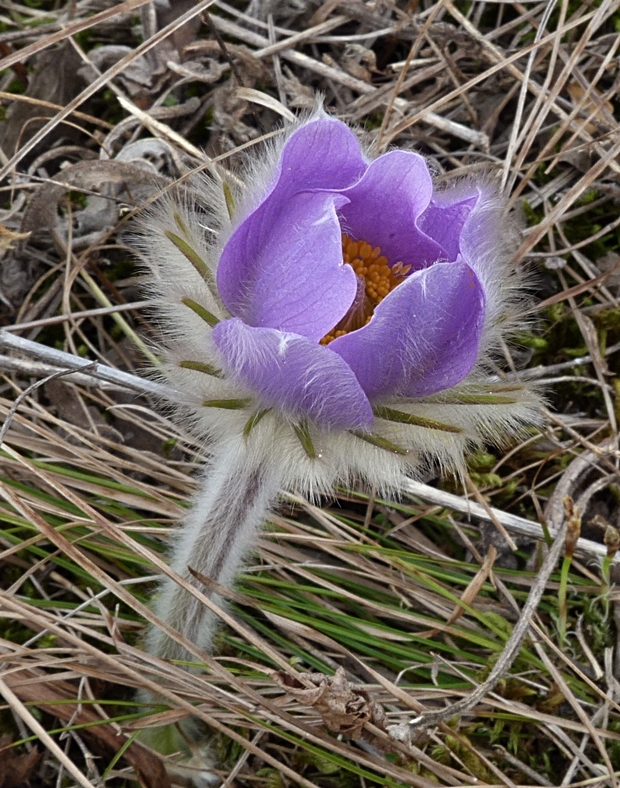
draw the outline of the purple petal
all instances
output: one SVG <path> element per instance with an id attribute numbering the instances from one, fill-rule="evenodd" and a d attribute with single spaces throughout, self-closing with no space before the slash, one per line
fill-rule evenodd
<path id="1" fill-rule="evenodd" d="M 387 395 L 418 397 L 432 394 L 455 385 L 470 372 L 476 360 L 484 319 L 485 296 L 481 284 L 470 266 L 462 262 L 438 264 L 414 273 L 379 304 L 369 324 L 361 329 L 334 340 L 329 347 L 343 358 L 355 373 L 370 400 Z"/>
<path id="2" fill-rule="evenodd" d="M 292 418 L 304 417 L 326 429 L 363 429 L 372 425 L 373 415 L 370 404 L 355 376 L 343 359 L 328 348 L 314 343 L 303 337 L 269 328 L 254 328 L 246 325 L 237 317 L 215 325 L 212 336 L 221 355 L 226 370 L 235 375 L 259 397 L 264 406 L 278 408 Z"/>
<path id="3" fill-rule="evenodd" d="M 401 262 L 419 269 L 446 257 L 442 247 L 417 227 L 417 220 L 429 205 L 433 190 L 431 177 L 423 158 L 415 153 L 403 151 L 391 151 L 372 162 L 359 182 L 340 192 L 351 201 L 340 210 L 341 222 L 344 231 L 357 240 L 365 240 L 374 247 L 379 246 L 391 265 Z"/>
<path id="4" fill-rule="evenodd" d="M 451 201 L 449 191 L 447 195 L 439 195 L 438 199 L 432 201 L 428 208 L 420 218 L 419 225 L 424 232 L 442 246 L 447 255 L 447 259 L 451 261 L 456 260 L 461 249 L 460 245 L 461 235 L 466 221 L 480 199 L 480 190 L 475 187 L 475 193 L 459 199 L 454 194 Z"/>
<path id="5" fill-rule="evenodd" d="M 305 124 L 292 134 L 283 147 L 276 178 L 271 190 L 291 188 L 295 191 L 306 189 L 342 189 L 353 184 L 361 177 L 368 166 L 363 158 L 358 140 L 346 124 L 334 119 L 322 118 Z"/>
<path id="6" fill-rule="evenodd" d="M 352 267 L 343 265 L 341 233 L 335 209 L 344 202 L 345 198 L 321 192 L 297 194 L 280 203 L 272 200 L 265 203 L 247 219 L 229 241 L 222 256 L 218 276 L 218 285 L 223 301 L 234 316 L 239 317 L 250 326 L 275 328 L 295 333 L 317 342 L 345 315 L 357 293 L 357 280 Z M 243 274 L 236 271 L 238 261 L 252 261 Z M 244 277 L 242 282 L 233 281 L 236 275 Z"/>
<path id="7" fill-rule="evenodd" d="M 345 198 L 327 194 L 311 196 L 299 194 L 313 189 L 328 189 L 333 192 L 345 188 L 359 179 L 366 168 L 357 139 L 344 123 L 330 119 L 321 119 L 307 123 L 293 133 L 283 147 L 274 179 L 262 201 L 237 227 L 223 250 L 217 272 L 217 283 L 222 300 L 232 315 L 242 317 L 250 324 L 294 331 L 317 341 L 335 325 L 346 312 L 355 294 L 354 279 L 347 270 L 341 268 L 342 258 L 340 238 L 334 209 L 344 205 Z M 284 298 L 269 299 L 279 290 L 298 294 L 289 301 Z"/>

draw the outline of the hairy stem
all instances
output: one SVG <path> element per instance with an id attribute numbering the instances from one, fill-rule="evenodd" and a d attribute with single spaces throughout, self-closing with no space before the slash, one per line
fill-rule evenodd
<path id="1" fill-rule="evenodd" d="M 265 519 L 279 491 L 279 475 L 268 458 L 250 451 L 245 440 L 241 439 L 221 446 L 217 449 L 204 477 L 198 494 L 175 539 L 170 560 L 171 568 L 205 593 L 205 587 L 191 574 L 190 569 L 220 584 L 228 585 L 233 582 L 248 551 L 252 546 L 256 532 Z M 195 598 L 169 578 L 164 578 L 153 607 L 158 616 L 196 645 L 206 650 L 210 649 L 217 622 L 215 615 Z M 183 647 L 155 627 L 151 627 L 146 638 L 146 650 L 155 656 L 171 659 L 192 659 Z"/>

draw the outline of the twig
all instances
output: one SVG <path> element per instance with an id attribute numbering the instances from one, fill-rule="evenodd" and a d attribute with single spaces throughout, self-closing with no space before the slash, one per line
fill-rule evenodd
<path id="1" fill-rule="evenodd" d="M 413 480 L 409 480 L 402 485 L 402 492 L 440 506 L 486 521 L 491 522 L 490 514 L 486 509 L 478 504 L 461 497 Z M 489 507 L 490 512 L 507 529 L 513 533 L 544 541 L 544 533 L 541 525 L 525 518 L 520 517 L 493 507 Z M 586 555 L 604 558 L 607 554 L 607 548 L 603 545 L 586 539 L 580 538 L 577 543 L 576 552 Z"/>
<path id="2" fill-rule="evenodd" d="M 434 727 L 473 708 L 493 689 L 509 669 L 520 651 L 531 624 L 530 617 L 535 613 L 549 578 L 565 546 L 565 537 L 567 525 L 565 520 L 557 532 L 553 543 L 534 581 L 529 594 L 505 647 L 486 679 L 467 696 L 445 708 L 438 711 L 430 711 L 424 712 L 409 722 L 412 726 L 420 728 Z"/>
<path id="3" fill-rule="evenodd" d="M 92 368 L 93 362 L 11 334 L 3 330 L 0 333 L 0 348 L 15 350 L 62 368 L 72 370 L 78 370 L 84 374 L 142 393 L 188 402 L 187 395 L 177 391 L 167 385 L 148 380 L 98 363 L 95 369 Z"/>
<path id="4" fill-rule="evenodd" d="M 297 65 L 343 85 L 362 95 L 373 95 L 378 93 L 380 89 L 339 69 L 320 62 L 300 52 L 294 50 L 286 49 L 281 52 L 281 57 Z M 479 147 L 483 150 L 488 150 L 489 140 L 486 134 L 467 127 L 461 124 L 431 112 L 424 112 L 424 121 L 431 125 Z M 270 51 L 270 43 L 268 39 L 256 33 L 247 30 L 231 21 L 218 16 L 212 16 L 212 22 L 221 32 L 235 37 L 242 41 L 259 47 L 264 51 Z M 410 103 L 402 99 L 397 99 L 394 103 L 395 107 L 402 109 L 409 107 Z M 390 100 L 386 95 L 385 102 Z"/>
<path id="5" fill-rule="evenodd" d="M 77 320 L 91 317 L 108 315 L 135 309 L 142 309 L 149 306 L 152 303 L 148 301 L 137 301 L 129 303 L 97 308 L 48 317 L 4 327 L 3 331 L 16 331 L 57 324 L 69 321 Z"/>
<path id="6" fill-rule="evenodd" d="M 5 436 L 9 429 L 13 419 L 21 404 L 27 397 L 37 389 L 49 382 L 60 377 L 73 374 L 73 370 L 61 370 L 51 374 L 27 387 L 14 401 L 7 415 L 0 431 L 0 447 L 1 449 Z M 97 362 L 89 362 L 88 369 L 96 370 Z"/>
<path id="7" fill-rule="evenodd" d="M 587 364 L 592 363 L 592 358 L 589 354 L 563 362 L 547 366 L 542 366 L 521 370 L 515 374 L 508 374 L 506 379 L 532 380 L 541 379 L 548 375 L 552 376 L 559 372 Z M 616 343 L 606 349 L 604 356 L 606 357 L 620 351 L 620 343 Z"/>

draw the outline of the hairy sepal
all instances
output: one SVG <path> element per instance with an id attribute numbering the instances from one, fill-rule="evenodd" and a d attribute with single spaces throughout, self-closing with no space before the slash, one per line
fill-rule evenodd
<path id="1" fill-rule="evenodd" d="M 228 315 L 217 295 L 214 285 L 218 236 L 229 223 L 221 191 L 212 180 L 202 180 L 184 189 L 172 190 L 147 211 L 137 224 L 138 233 L 132 239 L 149 268 L 147 293 L 156 309 L 156 323 L 160 331 L 160 347 L 179 358 L 193 358 L 207 364 L 213 364 L 218 360 L 210 342 L 211 323 L 226 319 Z M 188 303 L 198 305 L 198 310 L 191 309 Z M 204 314 L 212 316 L 213 320 L 206 320 Z M 200 347 L 199 354 L 194 353 Z"/>
<path id="2" fill-rule="evenodd" d="M 399 421 L 379 419 L 373 431 L 395 444 L 406 447 L 418 458 L 422 467 L 430 466 L 442 472 L 459 475 L 463 470 L 467 453 L 485 443 L 501 446 L 525 433 L 526 429 L 541 423 L 540 400 L 537 394 L 526 388 L 516 386 L 502 392 L 495 390 L 493 385 L 482 381 L 458 386 L 436 395 L 419 399 L 399 399 L 381 403 L 388 412 L 392 409 L 411 416 L 411 424 L 404 418 Z M 452 425 L 454 431 L 445 430 L 445 425 Z M 436 430 L 432 428 L 432 421 L 438 422 Z"/>

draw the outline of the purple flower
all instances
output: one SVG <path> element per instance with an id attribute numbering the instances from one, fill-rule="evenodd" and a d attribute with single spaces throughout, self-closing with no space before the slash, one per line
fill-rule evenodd
<path id="1" fill-rule="evenodd" d="M 452 387 L 468 376 L 479 356 L 489 298 L 494 297 L 485 248 L 496 232 L 486 219 L 483 189 L 474 185 L 444 194 L 435 192 L 426 161 L 417 153 L 393 150 L 370 162 L 364 157 L 354 134 L 343 122 L 321 117 L 299 127 L 284 143 L 269 187 L 234 229 L 222 251 L 217 270 L 217 290 L 231 317 L 214 327 L 213 338 L 226 372 L 239 379 L 267 407 L 277 408 L 293 419 L 305 418 L 321 428 L 369 429 L 374 421 L 373 406 L 395 397 L 425 397 Z"/>
<path id="2" fill-rule="evenodd" d="M 498 383 L 487 375 L 490 353 L 499 347 L 508 327 L 518 325 L 519 270 L 509 262 L 516 237 L 501 200 L 488 184 L 466 179 L 443 191 L 435 187 L 425 160 L 417 153 L 394 150 L 371 161 L 365 156 L 354 134 L 344 123 L 321 115 L 295 127 L 278 149 L 271 149 L 242 175 L 243 188 L 231 198 L 231 184 L 214 179 L 200 184 L 198 190 L 169 195 L 144 221 L 142 249 L 152 269 L 151 288 L 163 318 L 162 351 L 169 380 L 182 395 L 178 404 L 192 415 L 192 427 L 213 444 L 235 440 L 278 466 L 282 486 L 312 494 L 361 476 L 381 490 L 397 488 L 406 474 L 417 472 L 424 463 L 459 471 L 467 451 L 485 441 L 496 442 L 538 420 L 538 398 L 525 388 Z"/>

